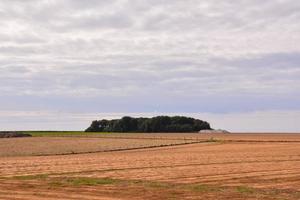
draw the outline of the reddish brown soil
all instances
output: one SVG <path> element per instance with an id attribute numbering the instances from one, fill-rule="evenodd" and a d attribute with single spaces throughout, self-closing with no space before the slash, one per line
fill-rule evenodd
<path id="1" fill-rule="evenodd" d="M 288 142 L 226 142 L 204 143 L 170 147 L 125 151 L 71 155 L 49 156 L 5 157 L 0 157 L 0 199 L 271 199 L 300 199 L 300 146 L 298 142 Z M 81 186 L 58 184 L 66 177 L 89 177 L 101 179 L 108 178 L 119 180 L 120 182 L 101 185 L 79 185 Z M 47 174 L 47 179 L 37 178 L 30 180 L 14 178 L 14 176 L 36 175 L 37 174 Z M 285 137 L 276 135 L 277 140 L 282 141 Z M 293 136 L 295 141 L 300 140 L 300 136 Z M 261 138 L 250 138 L 254 140 L 261 140 Z"/>

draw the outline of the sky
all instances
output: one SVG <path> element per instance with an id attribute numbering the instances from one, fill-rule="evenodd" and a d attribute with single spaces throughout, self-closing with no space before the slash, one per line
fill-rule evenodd
<path id="1" fill-rule="evenodd" d="M 0 0 L 0 130 L 82 130 L 88 127 L 92 120 L 106 118 L 116 118 L 124 116 L 186 115 L 208 121 L 212 127 L 234 131 L 300 132 L 300 0 L 292 0 L 166 0 Z"/>

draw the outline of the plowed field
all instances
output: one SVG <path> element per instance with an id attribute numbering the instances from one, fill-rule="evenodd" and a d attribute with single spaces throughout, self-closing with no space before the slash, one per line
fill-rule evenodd
<path id="1" fill-rule="evenodd" d="M 245 137 L 234 135 L 235 139 L 211 140 L 202 143 L 131 150 L 68 155 L 36 156 L 4 156 L 0 157 L 0 199 L 222 199 L 289 199 L 296 200 L 300 199 L 300 135 L 260 135 L 258 136 L 249 134 Z M 117 143 L 125 139 L 109 138 Z M 135 143 L 144 141 L 148 139 L 136 139 Z"/>
<path id="2" fill-rule="evenodd" d="M 164 146 L 181 145 L 179 144 L 193 143 L 198 142 L 194 140 L 180 139 L 141 139 L 119 138 L 97 138 L 75 137 L 31 137 L 29 138 L 5 138 L 0 140 L 0 157 L 7 156 L 28 156 L 33 155 L 37 156 L 46 155 L 52 155 L 73 154 L 84 153 L 101 152 L 123 150 L 133 149 L 150 148 Z"/>

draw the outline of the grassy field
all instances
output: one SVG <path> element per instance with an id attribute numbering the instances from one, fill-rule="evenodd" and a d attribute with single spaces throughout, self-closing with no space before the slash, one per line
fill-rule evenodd
<path id="1" fill-rule="evenodd" d="M 143 148 L 132 150 L 123 149 L 119 151 L 65 155 L 39 156 L 2 156 L 0 160 L 0 199 L 22 199 L 26 200 L 33 199 L 103 199 L 107 200 L 128 199 L 189 199 L 222 200 L 233 199 L 296 200 L 300 200 L 300 134 L 225 134 L 221 135 L 177 134 L 104 134 L 99 134 L 95 137 L 78 137 L 70 133 L 61 137 L 10 138 L 0 140 L 0 152 L 11 152 L 23 148 L 36 148 L 36 152 L 43 153 L 43 149 L 54 149 L 62 154 L 68 148 L 74 147 L 81 151 L 91 148 L 92 146 L 104 148 L 106 144 L 108 149 L 118 144 L 124 147 L 130 144 L 137 145 L 155 143 L 168 143 L 194 141 L 199 141 L 199 143 L 174 146 Z M 11 142 L 11 146 L 3 148 L 4 144 Z"/>

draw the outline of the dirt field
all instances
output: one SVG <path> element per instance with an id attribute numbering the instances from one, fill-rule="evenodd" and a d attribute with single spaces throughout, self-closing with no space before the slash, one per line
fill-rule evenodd
<path id="1" fill-rule="evenodd" d="M 73 137 L 32 137 L 30 138 L 10 138 L 0 139 L 0 157 L 7 156 L 19 156 L 42 155 L 50 155 L 73 154 L 82 153 L 97 152 L 101 152 L 119 150 L 141 148 L 145 148 L 174 145 L 196 142 L 194 140 L 174 139 L 175 140 L 163 139 L 143 139 L 111 138 L 95 138 Z"/>
<path id="2" fill-rule="evenodd" d="M 38 156 L 0 157 L 0 199 L 222 199 L 255 199 L 280 200 L 287 199 L 300 200 L 300 135 L 293 134 L 287 135 L 276 134 L 260 135 L 254 134 L 238 135 L 222 136 L 222 140 L 212 140 L 203 143 L 135 150 L 68 155 Z M 136 139 L 141 142 L 146 139 Z M 175 135 L 169 136 L 174 139 Z M 111 139 L 116 141 L 120 139 Z M 221 138 L 220 134 L 217 139 Z M 231 139 L 223 139 L 227 137 Z"/>
<path id="3" fill-rule="evenodd" d="M 300 137 L 298 133 L 239 133 L 219 134 L 215 134 L 193 133 L 108 133 L 104 134 L 94 133 L 89 133 L 85 136 L 82 132 L 81 134 L 69 135 L 65 134 L 64 137 L 82 137 L 87 138 L 85 137 L 96 138 L 118 138 L 141 139 L 157 139 L 176 140 L 180 140 L 184 139 L 189 140 L 207 140 L 212 139 L 224 141 L 255 141 L 259 142 L 263 141 L 274 142 L 280 142 L 278 141 L 285 142 L 300 142 Z M 47 133 L 44 133 L 42 135 L 46 137 Z M 55 133 L 55 135 L 59 135 L 59 133 Z"/>

